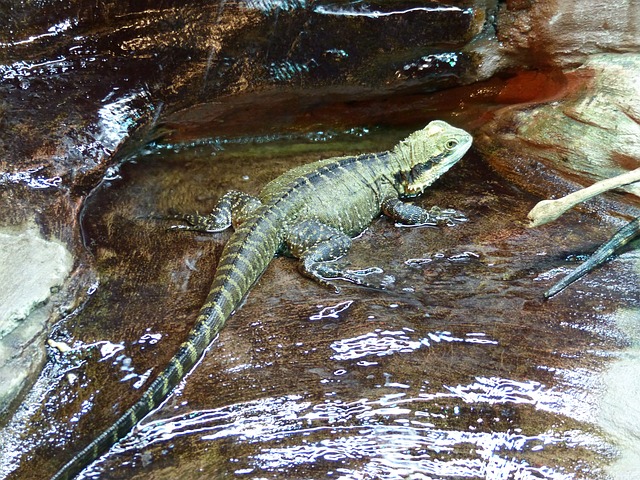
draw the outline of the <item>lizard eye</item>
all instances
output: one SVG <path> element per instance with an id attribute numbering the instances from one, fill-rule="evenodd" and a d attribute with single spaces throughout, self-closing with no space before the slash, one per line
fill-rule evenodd
<path id="1" fill-rule="evenodd" d="M 449 139 L 445 144 L 445 148 L 448 150 L 452 150 L 458 145 L 458 141 L 454 139 Z"/>

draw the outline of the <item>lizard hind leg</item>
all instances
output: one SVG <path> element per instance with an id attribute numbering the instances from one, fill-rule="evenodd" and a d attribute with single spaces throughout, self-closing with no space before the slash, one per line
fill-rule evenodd
<path id="1" fill-rule="evenodd" d="M 349 269 L 343 264 L 335 262 L 348 253 L 351 246 L 351 238 L 339 230 L 320 222 L 311 220 L 302 222 L 294 226 L 286 237 L 285 241 L 292 255 L 300 259 L 300 269 L 302 274 L 321 284 L 334 288 L 337 293 L 340 289 L 327 281 L 337 279 L 348 281 L 355 284 L 378 289 L 385 289 L 392 281 L 392 277 L 386 277 L 382 282 L 372 283 L 366 277 L 371 274 L 382 273 L 382 269 L 376 267 L 357 270 Z"/>
<path id="2" fill-rule="evenodd" d="M 245 221 L 261 204 L 259 199 L 239 191 L 230 191 L 221 197 L 211 213 L 207 215 L 193 214 L 177 215 L 172 218 L 182 220 L 184 224 L 171 226 L 171 230 L 181 230 L 196 231 L 208 233 L 220 232 L 228 228 L 233 225 L 235 227 Z"/>

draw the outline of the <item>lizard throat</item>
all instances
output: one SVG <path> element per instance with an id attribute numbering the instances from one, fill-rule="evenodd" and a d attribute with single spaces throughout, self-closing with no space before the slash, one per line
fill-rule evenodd
<path id="1" fill-rule="evenodd" d="M 402 187 L 404 196 L 416 196 L 420 194 L 452 166 L 455 162 L 450 163 L 446 161 L 444 153 L 425 162 L 416 165 L 408 171 L 402 171 L 398 173 L 397 180 Z"/>

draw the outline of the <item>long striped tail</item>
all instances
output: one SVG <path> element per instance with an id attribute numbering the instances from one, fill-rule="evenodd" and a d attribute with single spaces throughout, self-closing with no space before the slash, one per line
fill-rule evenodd
<path id="1" fill-rule="evenodd" d="M 580 265 L 569 274 L 557 283 L 544 294 L 544 298 L 549 298 L 558 293 L 575 281 L 583 276 L 596 267 L 604 262 L 617 251 L 636 237 L 640 232 L 640 216 L 623 227 L 615 233 L 611 239 L 606 242 L 593 253 L 591 257 Z"/>
<path id="2" fill-rule="evenodd" d="M 109 427 L 69 461 L 53 476 L 51 480 L 65 480 L 72 479 L 88 465 L 106 452 L 121 439 L 126 436 L 139 421 L 161 403 L 199 359 L 210 343 L 220 331 L 231 314 L 240 304 L 243 298 L 265 270 L 276 252 L 279 242 L 277 228 L 269 212 L 265 211 L 241 225 L 232 236 L 224 249 L 208 296 L 198 315 L 197 322 L 190 332 L 188 338 L 180 347 L 163 372 L 158 375 L 139 400 Z"/>

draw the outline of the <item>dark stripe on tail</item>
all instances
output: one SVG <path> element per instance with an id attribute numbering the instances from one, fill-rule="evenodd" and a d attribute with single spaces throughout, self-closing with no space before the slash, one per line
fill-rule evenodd
<path id="1" fill-rule="evenodd" d="M 251 287 L 262 274 L 275 254 L 280 242 L 273 211 L 264 207 L 259 209 L 255 217 L 238 228 L 224 248 L 212 286 L 205 302 L 198 315 L 197 320 L 187 339 L 181 346 L 162 373 L 158 375 L 140 399 L 112 425 L 76 455 L 53 476 L 52 480 L 70 480 L 93 461 L 109 450 L 114 444 L 127 435 L 140 420 L 160 404 L 196 363 L 210 343 L 220 331 L 231 314 L 238 306 Z"/>

